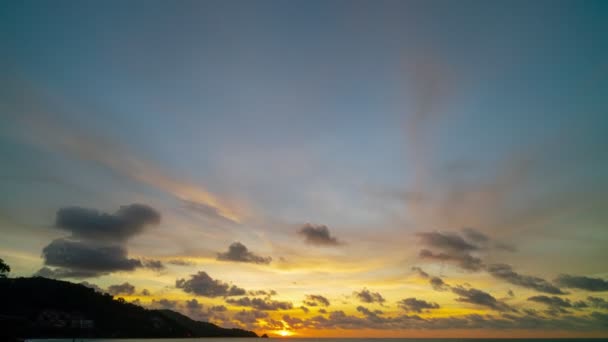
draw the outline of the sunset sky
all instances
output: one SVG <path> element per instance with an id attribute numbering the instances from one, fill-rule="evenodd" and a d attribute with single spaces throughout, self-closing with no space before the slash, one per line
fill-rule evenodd
<path id="1" fill-rule="evenodd" d="M 272 335 L 385 337 L 486 336 L 608 336 L 608 1 L 93 1 L 4 1 L 0 6 L 0 257 L 12 267 L 12 277 L 37 275 L 85 284 L 149 308 L 170 308 L 197 319 Z"/>

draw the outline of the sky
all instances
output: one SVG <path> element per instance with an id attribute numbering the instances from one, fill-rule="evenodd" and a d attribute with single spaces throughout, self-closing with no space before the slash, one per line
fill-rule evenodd
<path id="1" fill-rule="evenodd" d="M 278 336 L 311 337 L 405 337 L 608 336 L 608 101 L 608 2 L 590 1 L 92 1 L 4 1 L 0 6 L 0 257 L 10 265 L 14 277 L 35 275 L 81 283 L 148 308 L 171 308 L 193 318 Z"/>

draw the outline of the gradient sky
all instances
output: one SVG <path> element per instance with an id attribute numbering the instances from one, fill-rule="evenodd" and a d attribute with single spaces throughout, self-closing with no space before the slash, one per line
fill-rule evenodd
<path id="1" fill-rule="evenodd" d="M 199 319 L 276 335 L 319 336 L 608 336 L 608 2 L 596 1 L 149 1 L 4 1 L 0 6 L 0 233 L 0 256 L 13 267 L 12 276 L 40 275 L 82 282 L 150 308 L 169 307 Z"/>

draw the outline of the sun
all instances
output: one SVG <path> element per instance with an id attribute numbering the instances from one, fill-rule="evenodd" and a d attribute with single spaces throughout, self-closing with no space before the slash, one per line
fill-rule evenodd
<path id="1" fill-rule="evenodd" d="M 280 336 L 285 337 L 291 336 L 293 333 L 289 331 L 285 330 L 281 330 L 277 332 Z"/>

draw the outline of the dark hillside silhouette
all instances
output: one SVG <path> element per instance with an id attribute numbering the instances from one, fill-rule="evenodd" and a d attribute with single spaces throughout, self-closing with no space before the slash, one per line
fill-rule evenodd
<path id="1" fill-rule="evenodd" d="M 254 332 L 238 329 L 225 329 L 211 323 L 194 321 L 178 313 L 168 310 L 150 310 L 126 302 L 120 298 L 116 301 L 111 295 L 103 294 L 82 285 L 39 277 L 32 278 L 0 278 L 0 340 L 18 337 L 30 338 L 73 337 L 159 338 L 164 337 L 258 337 Z"/>

